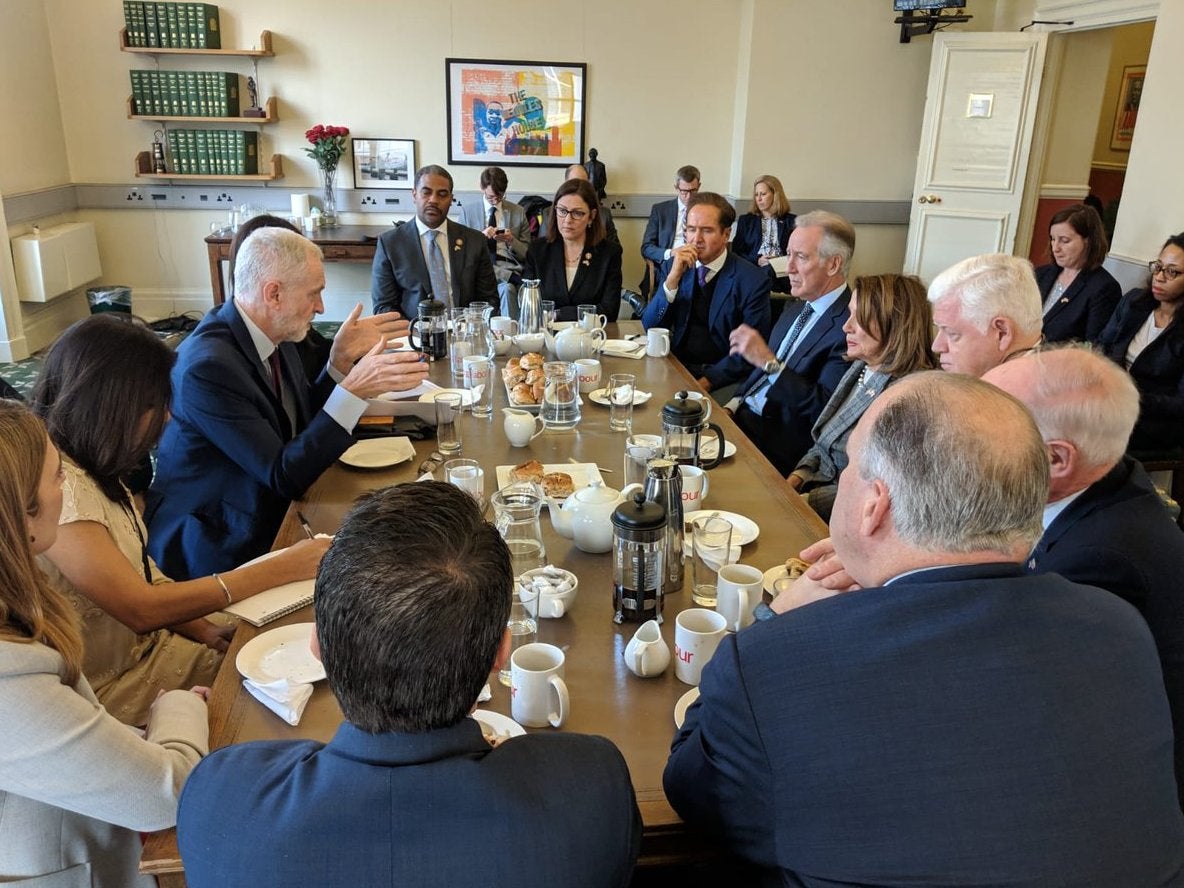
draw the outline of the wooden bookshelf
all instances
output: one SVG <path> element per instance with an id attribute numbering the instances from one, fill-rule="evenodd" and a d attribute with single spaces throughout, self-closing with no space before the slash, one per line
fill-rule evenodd
<path id="1" fill-rule="evenodd" d="M 239 124 L 269 124 L 278 120 L 277 101 L 274 97 L 268 99 L 263 108 L 266 114 L 262 117 L 222 117 L 171 115 L 138 115 L 133 113 L 134 103 L 133 99 L 130 95 L 127 100 L 127 119 L 166 122 L 198 123 Z"/>
<path id="2" fill-rule="evenodd" d="M 151 153 L 146 150 L 137 154 L 135 160 L 135 178 L 165 179 L 183 181 L 195 181 L 228 180 L 244 182 L 253 181 L 273 181 L 283 177 L 282 156 L 273 154 L 270 158 L 270 170 L 259 174 L 237 175 L 153 173 Z"/>
<path id="3" fill-rule="evenodd" d="M 224 56 L 254 58 L 274 57 L 274 52 L 272 46 L 272 33 L 268 30 L 261 31 L 259 49 L 214 49 L 149 47 L 129 46 L 127 36 L 127 27 L 120 29 L 119 35 L 120 49 L 125 52 L 158 55 Z"/>

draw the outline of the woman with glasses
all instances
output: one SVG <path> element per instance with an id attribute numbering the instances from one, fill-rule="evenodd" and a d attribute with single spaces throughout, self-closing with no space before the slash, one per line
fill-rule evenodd
<path id="1" fill-rule="evenodd" d="M 553 204 L 553 223 L 549 226 L 546 238 L 534 241 L 528 250 L 522 275 L 525 280 L 539 279 L 542 299 L 554 301 L 558 320 L 577 321 L 577 306 L 594 303 L 598 314 L 604 314 L 610 323 L 617 319 L 620 305 L 622 284 L 622 248 L 606 239 L 604 223 L 598 211 L 599 201 L 591 185 L 586 180 L 568 179 L 556 191 Z"/>
<path id="2" fill-rule="evenodd" d="M 1148 264 L 1151 275 L 1150 288 L 1130 291 L 1122 299 L 1100 339 L 1100 345 L 1108 356 L 1128 369 L 1140 392 L 1140 417 L 1130 440 L 1129 451 L 1145 456 L 1184 452 L 1184 327 L 1178 310 L 1184 300 L 1184 232 L 1167 238 L 1157 259 Z"/>
<path id="3" fill-rule="evenodd" d="M 1037 268 L 1035 272 L 1043 303 L 1043 336 L 1046 343 L 1074 340 L 1097 343 L 1121 296 L 1121 286 L 1101 265 L 1107 253 L 1108 243 L 1100 217 L 1092 207 L 1076 204 L 1058 211 L 1050 220 L 1049 243 L 1051 263 Z"/>
<path id="4" fill-rule="evenodd" d="M 253 566 L 178 583 L 163 575 L 146 551 L 146 528 L 123 480 L 156 446 L 168 416 L 174 354 L 153 332 L 137 321 L 98 314 L 71 326 L 50 349 L 32 396 L 32 407 L 44 419 L 52 442 L 62 454 L 63 502 L 56 540 L 38 560 L 51 585 L 80 614 L 85 648 L 82 669 L 100 701 L 113 716 L 130 725 L 143 725 L 158 691 L 212 683 L 234 629 L 229 621 L 204 619 L 235 601 L 284 583 L 314 577 L 327 540 L 304 541 L 276 556 Z"/>
<path id="5" fill-rule="evenodd" d="M 790 202 L 779 179 L 771 175 L 762 175 L 754 181 L 752 207 L 749 212 L 738 217 L 732 247 L 734 253 L 765 269 L 773 283 L 773 289 L 779 292 L 788 292 L 788 278 L 778 278 L 769 262 L 771 258 L 785 256 L 789 238 L 794 226 L 795 215 L 790 212 Z"/>

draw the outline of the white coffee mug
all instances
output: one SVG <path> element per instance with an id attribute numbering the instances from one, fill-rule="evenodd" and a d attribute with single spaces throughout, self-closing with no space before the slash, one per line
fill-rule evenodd
<path id="1" fill-rule="evenodd" d="M 599 360 L 590 358 L 583 358 L 575 361 L 579 384 L 579 392 L 588 393 L 599 388 L 602 376 L 602 369 Z"/>
<path id="2" fill-rule="evenodd" d="M 684 511 L 698 510 L 702 501 L 706 499 L 709 491 L 709 480 L 707 472 L 699 467 L 688 465 L 682 465 L 679 469 L 681 474 L 682 498 L 684 505 Z"/>
<path id="3" fill-rule="evenodd" d="M 471 389 L 489 384 L 491 376 L 492 364 L 486 355 L 467 355 L 462 358 L 462 374 L 463 384 L 466 389 Z"/>
<path id="4" fill-rule="evenodd" d="M 647 330 L 646 349 L 646 355 L 652 357 L 664 357 L 670 354 L 670 334 L 668 329 L 655 327 Z"/>
<path id="5" fill-rule="evenodd" d="M 660 627 L 656 620 L 650 620 L 642 624 L 626 647 L 623 656 L 628 669 L 639 677 L 655 677 L 663 673 L 669 664 L 670 658 L 670 650 L 660 633 Z"/>
<path id="6" fill-rule="evenodd" d="M 489 323 L 489 327 L 496 341 L 512 337 L 518 334 L 519 327 L 517 321 L 508 317 L 498 316 L 490 318 Z"/>
<path id="7" fill-rule="evenodd" d="M 690 390 L 686 392 L 688 401 L 695 401 L 700 404 L 703 410 L 703 421 L 705 422 L 711 417 L 711 412 L 712 398 L 702 392 L 694 390 Z"/>
<path id="8" fill-rule="evenodd" d="M 682 611 L 676 618 L 675 647 L 675 676 L 684 683 L 698 686 L 703 668 L 710 659 L 727 632 L 727 621 L 720 613 L 702 608 L 693 608 Z"/>
<path id="9" fill-rule="evenodd" d="M 564 653 L 556 646 L 540 643 L 530 643 L 519 648 L 511 655 L 511 709 L 514 720 L 528 727 L 561 727 L 568 718 L 570 707 L 568 690 L 563 679 Z"/>
<path id="10" fill-rule="evenodd" d="M 763 584 L 763 573 L 757 568 L 741 564 L 730 564 L 721 567 L 718 572 L 716 585 L 717 611 L 727 622 L 730 631 L 738 631 L 754 623 L 753 611 L 762 598 Z"/>

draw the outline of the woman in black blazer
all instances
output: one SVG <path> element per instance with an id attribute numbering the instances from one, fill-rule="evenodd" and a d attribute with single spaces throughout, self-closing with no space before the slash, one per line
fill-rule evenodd
<path id="1" fill-rule="evenodd" d="M 1051 219 L 1049 239 L 1052 263 L 1036 268 L 1036 277 L 1044 305 L 1043 332 L 1045 343 L 1074 340 L 1097 343 L 1121 296 L 1120 284 L 1101 266 L 1108 249 L 1108 242 L 1099 216 L 1093 208 L 1082 204 L 1075 204 L 1057 212 Z"/>
<path id="2" fill-rule="evenodd" d="M 771 175 L 762 175 L 755 180 L 753 188 L 753 206 L 751 210 L 737 219 L 736 230 L 731 246 L 734 253 L 765 269 L 773 283 L 773 289 L 778 292 L 788 292 L 788 280 L 778 277 L 768 263 L 768 258 L 786 255 L 788 242 L 796 217 L 790 211 L 790 203 L 779 179 Z M 770 227 L 769 236 L 765 236 L 765 226 Z"/>
<path id="3" fill-rule="evenodd" d="M 529 246 L 522 274 L 524 280 L 539 279 L 542 299 L 555 301 L 557 320 L 569 321 L 578 320 L 577 307 L 582 304 L 596 304 L 597 312 L 605 315 L 608 322 L 615 322 L 619 312 L 622 284 L 622 248 L 606 239 L 604 223 L 598 210 L 599 202 L 590 184 L 586 180 L 569 179 L 558 188 L 553 203 L 553 224 L 549 226 L 545 240 L 536 240 Z"/>
<path id="4" fill-rule="evenodd" d="M 1149 455 L 1184 451 L 1184 314 L 1179 310 L 1184 301 L 1184 232 L 1166 240 L 1157 260 L 1148 264 L 1152 277 L 1147 290 L 1132 290 L 1124 296 L 1101 337 L 1100 344 L 1107 356 L 1127 368 L 1140 392 L 1140 415 L 1128 447 L 1132 453 Z"/>

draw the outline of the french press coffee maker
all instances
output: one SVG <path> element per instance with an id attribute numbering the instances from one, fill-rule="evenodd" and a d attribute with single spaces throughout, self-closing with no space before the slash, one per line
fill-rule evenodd
<path id="1" fill-rule="evenodd" d="M 714 468 L 722 459 L 725 448 L 724 434 L 718 425 L 706 421 L 704 406 L 700 400 L 689 399 L 686 391 L 680 391 L 675 398 L 667 402 L 662 408 L 662 431 L 665 455 L 681 464 L 697 466 L 706 469 Z M 701 435 L 705 429 L 713 429 L 718 439 L 718 447 L 714 458 L 705 459 L 700 455 Z"/>
<path id="2" fill-rule="evenodd" d="M 418 307 L 417 318 L 412 322 L 410 335 L 413 345 L 431 362 L 447 359 L 447 334 L 448 324 L 446 307 L 444 303 L 433 298 L 420 301 Z M 414 338 L 418 333 L 419 339 L 418 345 L 414 343 Z"/>
<path id="3" fill-rule="evenodd" d="M 661 504 L 646 500 L 644 493 L 638 492 L 629 500 L 617 506 L 611 517 L 613 528 L 614 623 L 643 622 L 652 619 L 661 620 L 665 580 L 666 525 L 667 521 L 666 510 Z"/>

